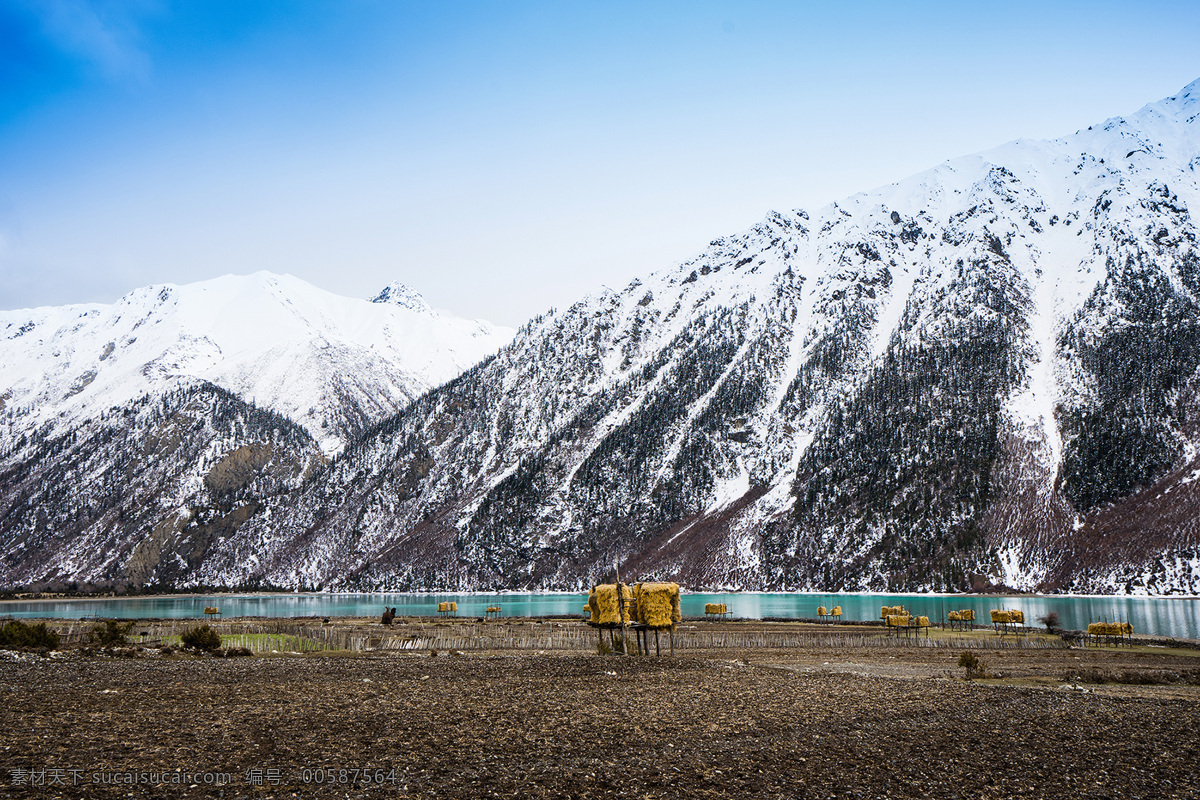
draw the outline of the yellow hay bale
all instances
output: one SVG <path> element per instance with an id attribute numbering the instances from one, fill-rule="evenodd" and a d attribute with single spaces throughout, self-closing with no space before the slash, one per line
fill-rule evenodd
<path id="1" fill-rule="evenodd" d="M 827 610 L 825 606 L 820 606 L 817 610 L 818 616 L 827 616 Z"/>
<path id="2" fill-rule="evenodd" d="M 449 609 L 452 613 L 457 611 L 457 604 L 454 600 L 449 603 Z"/>
<path id="3" fill-rule="evenodd" d="M 839 617 L 842 616 L 842 606 L 834 606 L 830 614 L 835 617 Z"/>
<path id="4" fill-rule="evenodd" d="M 501 613 L 501 606 L 490 606 L 486 608 L 486 613 Z M 588 609 L 585 605 L 585 611 Z"/>
<path id="5" fill-rule="evenodd" d="M 1010 610 L 1009 613 L 1011 617 L 1011 622 L 1015 623 L 1024 624 L 1025 622 L 1025 617 L 1023 611 L 1017 610 Z"/>
<path id="6" fill-rule="evenodd" d="M 893 614 L 886 617 L 887 625 L 889 627 L 907 627 L 909 624 L 909 617 L 906 615 Z"/>
<path id="7" fill-rule="evenodd" d="M 949 611 L 948 614 L 948 621 L 962 621 L 962 616 L 961 612 L 957 611 Z"/>
<path id="8" fill-rule="evenodd" d="M 704 609 L 706 614 L 723 614 L 722 604 L 712 603 L 705 603 Z"/>
<path id="9" fill-rule="evenodd" d="M 677 583 L 645 583 L 640 585 L 638 596 L 638 621 L 653 628 L 667 628 L 680 621 L 679 610 L 680 589 Z M 719 610 L 712 613 L 721 613 Z"/>
<path id="10" fill-rule="evenodd" d="M 449 602 L 438 602 L 438 612 L 440 613 L 449 612 Z"/>
<path id="11" fill-rule="evenodd" d="M 920 616 L 916 618 L 916 625 L 919 627 L 930 627 L 930 622 L 928 616 Z"/>
<path id="12" fill-rule="evenodd" d="M 1008 624 L 1013 622 L 1011 612 L 1003 610 L 996 610 L 992 609 L 990 613 L 992 622 L 1000 624 Z"/>
<path id="13" fill-rule="evenodd" d="M 1121 633 L 1125 635 L 1132 635 L 1134 632 L 1133 627 L 1130 623 L 1126 622 L 1124 623 L 1120 623 Z"/>
<path id="14" fill-rule="evenodd" d="M 592 618 L 593 622 L 603 625 L 616 625 L 633 622 L 632 613 L 634 596 L 632 587 L 626 584 L 620 584 L 620 597 L 624 604 L 618 603 L 618 584 L 602 584 L 595 587 L 593 598 L 595 604 Z"/>
<path id="15" fill-rule="evenodd" d="M 960 612 L 962 615 L 961 619 L 964 621 L 975 621 L 975 613 L 974 609 L 965 609 Z"/>

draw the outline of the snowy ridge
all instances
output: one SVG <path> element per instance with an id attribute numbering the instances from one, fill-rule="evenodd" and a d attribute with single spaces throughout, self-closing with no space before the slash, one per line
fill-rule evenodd
<path id="1" fill-rule="evenodd" d="M 0 383 L 7 407 L 16 411 L 8 436 L 51 423 L 63 429 L 110 408 L 120 407 L 146 392 L 155 393 L 181 383 L 210 382 L 305 425 L 327 453 L 339 451 L 347 438 L 494 352 L 510 338 L 511 331 L 487 324 L 434 314 L 417 293 L 395 284 L 386 288 L 375 303 L 336 296 L 291 276 L 262 272 L 247 276 L 227 276 L 184 286 L 164 285 L 139 288 L 112 304 L 0 311 Z"/>

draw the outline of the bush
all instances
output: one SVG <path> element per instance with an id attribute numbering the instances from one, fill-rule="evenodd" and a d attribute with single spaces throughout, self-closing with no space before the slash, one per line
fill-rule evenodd
<path id="1" fill-rule="evenodd" d="M 210 653 L 217 650 L 221 647 L 221 640 L 219 635 L 211 629 L 209 625 L 205 624 L 185 631 L 181 636 L 181 641 L 184 647 Z"/>
<path id="2" fill-rule="evenodd" d="M 1045 626 L 1048 633 L 1053 633 L 1055 629 L 1059 628 L 1060 624 L 1059 614 L 1055 611 L 1049 611 L 1044 615 L 1037 618 L 1037 621 Z"/>
<path id="3" fill-rule="evenodd" d="M 40 623 L 30 626 L 18 620 L 11 620 L 0 627 L 0 647 L 11 647 L 34 648 L 53 650 L 58 648 L 60 638 L 57 632 L 48 628 L 45 623 Z"/>
<path id="4" fill-rule="evenodd" d="M 983 678 L 990 677 L 989 668 L 988 664 L 979 659 L 970 649 L 962 652 L 958 661 L 958 665 L 966 670 L 966 679 Z"/>
<path id="5" fill-rule="evenodd" d="M 91 634 L 92 639 L 99 642 L 101 646 L 109 648 L 127 645 L 127 635 L 132 629 L 134 622 L 122 623 L 109 619 L 94 627 Z"/>

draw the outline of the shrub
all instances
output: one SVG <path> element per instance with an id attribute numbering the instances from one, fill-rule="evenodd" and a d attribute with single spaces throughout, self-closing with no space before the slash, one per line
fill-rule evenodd
<path id="1" fill-rule="evenodd" d="M 99 642 L 101 646 L 109 648 L 127 645 L 127 635 L 132 629 L 134 622 L 122 623 L 109 619 L 94 627 L 91 634 L 92 639 Z"/>
<path id="2" fill-rule="evenodd" d="M 988 664 L 980 659 L 970 650 L 962 651 L 957 664 L 965 669 L 967 679 L 982 678 L 990 677 L 989 668 Z"/>
<path id="3" fill-rule="evenodd" d="M 1055 611 L 1049 611 L 1044 615 L 1037 618 L 1037 621 L 1045 626 L 1048 633 L 1051 633 L 1060 626 L 1060 621 L 1058 613 Z"/>
<path id="4" fill-rule="evenodd" d="M 0 646 L 7 647 L 40 648 L 52 650 L 57 649 L 60 641 L 59 634 L 42 623 L 34 625 L 28 625 L 18 620 L 11 620 L 0 627 Z"/>
<path id="5" fill-rule="evenodd" d="M 221 641 L 220 636 L 206 624 L 185 631 L 181 636 L 181 641 L 184 647 L 205 652 L 213 652 L 221 647 Z"/>

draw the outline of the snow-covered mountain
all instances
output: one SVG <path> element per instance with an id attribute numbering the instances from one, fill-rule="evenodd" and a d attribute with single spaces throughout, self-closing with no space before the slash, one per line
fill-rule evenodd
<path id="1" fill-rule="evenodd" d="M 746 232 L 716 240 L 698 257 L 530 322 L 497 354 L 368 429 L 329 464 L 311 462 L 304 481 L 247 467 L 238 473 L 237 524 L 213 527 L 217 512 L 186 518 L 164 501 L 158 513 L 180 543 L 203 539 L 167 577 L 175 582 L 395 589 L 584 586 L 621 561 L 621 576 L 672 577 L 694 587 L 850 589 L 968 589 L 1002 585 L 1017 589 L 1153 592 L 1200 591 L 1200 233 L 1190 213 L 1200 199 L 1200 82 L 1135 113 L 1053 141 L 1018 141 L 811 212 L 774 213 Z M 116 557 L 63 561 L 40 556 L 5 560 L 7 582 L 65 576 L 120 579 L 133 573 Z M 0 513 L 0 552 L 53 527 L 7 499 Z M 45 466 L 78 444 L 60 439 L 37 442 Z M 309 452 L 299 439 L 278 450 L 299 466 Z M 7 462 L 32 476 L 42 468 L 18 453 Z M 77 514 L 76 529 L 97 530 L 96 514 Z M 256 428 L 264 452 L 269 424 Z"/>
<path id="2" fill-rule="evenodd" d="M 511 338 L 512 330 L 435 313 L 417 292 L 400 284 L 389 285 L 371 302 L 334 295 L 292 276 L 261 272 L 248 276 L 228 276 L 192 284 L 151 286 L 133 291 L 112 305 L 83 305 L 0 312 L 0 409 L 11 410 L 9 437 L 50 424 L 63 431 L 105 409 L 119 407 L 144 394 L 157 394 L 184 384 L 211 383 L 304 425 L 329 455 L 339 450 L 346 440 L 489 355 Z"/>

